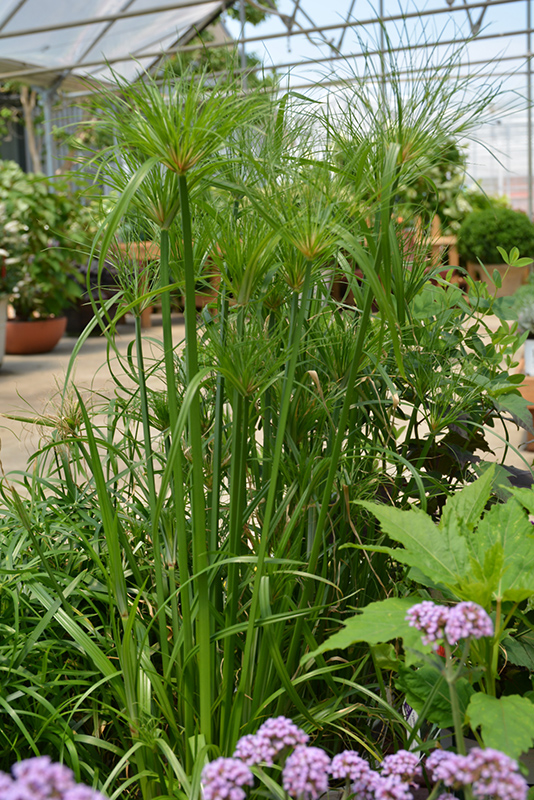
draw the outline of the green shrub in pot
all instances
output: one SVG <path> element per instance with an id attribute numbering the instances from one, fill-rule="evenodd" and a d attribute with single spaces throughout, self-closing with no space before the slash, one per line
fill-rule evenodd
<path id="1" fill-rule="evenodd" d="M 26 174 L 13 162 L 0 160 L 0 202 L 6 218 L 23 234 L 4 248 L 8 254 L 6 261 L 6 286 L 17 318 L 26 319 L 62 316 L 69 304 L 81 295 L 81 289 L 71 233 L 77 222 L 81 207 L 79 200 L 70 192 L 67 184 L 56 179 L 52 182 L 40 175 Z"/>
<path id="2" fill-rule="evenodd" d="M 509 252 L 514 246 L 522 256 L 534 256 L 534 225 L 524 213 L 507 208 L 499 208 L 495 206 L 469 214 L 462 224 L 458 232 L 458 253 L 467 261 L 476 262 L 480 261 L 484 264 L 502 264 L 502 258 L 498 251 L 498 246 Z"/>

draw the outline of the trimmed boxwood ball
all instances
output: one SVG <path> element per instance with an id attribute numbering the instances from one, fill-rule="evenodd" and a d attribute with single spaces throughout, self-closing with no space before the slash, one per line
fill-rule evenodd
<path id="1" fill-rule="evenodd" d="M 476 262 L 478 260 L 485 264 L 502 264 L 502 258 L 497 249 L 497 245 L 509 252 L 513 247 L 517 247 L 522 257 L 534 257 L 534 225 L 524 213 L 507 208 L 494 208 L 473 212 L 466 217 L 458 232 L 458 253 L 468 261 Z"/>

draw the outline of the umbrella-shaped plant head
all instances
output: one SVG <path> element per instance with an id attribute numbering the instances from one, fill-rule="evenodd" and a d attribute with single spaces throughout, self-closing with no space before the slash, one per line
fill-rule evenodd
<path id="1" fill-rule="evenodd" d="M 243 94 L 239 85 L 214 80 L 209 74 L 186 70 L 179 75 L 173 66 L 155 78 L 147 75 L 133 85 L 116 76 L 116 86 L 102 92 L 97 102 L 101 127 L 113 144 L 101 160 L 100 175 L 119 191 L 115 205 L 101 229 L 101 264 L 124 216 L 133 205 L 138 212 L 145 204 L 147 216 L 160 228 L 160 277 L 165 371 L 170 428 L 173 432 L 179 424 L 172 334 L 169 263 L 169 228 L 176 222 L 180 222 L 179 238 L 183 244 L 183 265 L 185 277 L 186 366 L 187 380 L 190 384 L 198 375 L 193 241 L 190 205 L 190 188 L 202 189 L 228 158 L 227 144 L 238 139 L 244 129 L 257 121 L 266 103 L 257 93 Z M 185 515 L 177 512 L 177 539 L 180 543 L 180 572 L 184 581 L 194 571 L 199 600 L 199 611 L 193 623 L 187 596 L 182 597 L 184 617 L 191 621 L 184 628 L 187 650 L 192 651 L 194 639 L 199 649 L 199 667 L 198 675 L 201 727 L 209 742 L 211 725 L 212 691 L 209 665 L 211 657 L 208 577 L 204 570 L 209 563 L 205 530 L 205 507 L 200 400 L 197 392 L 190 399 L 187 426 L 192 466 L 190 483 L 182 471 L 180 447 L 176 445 L 171 484 L 177 510 L 190 503 L 192 521 L 192 565 L 188 560 Z M 158 564 L 158 603 L 164 607 L 164 592 L 161 570 Z M 143 420 L 146 448 L 150 451 L 149 419 L 146 413 Z M 137 356 L 142 360 L 140 322 L 137 314 Z M 157 494 L 149 460 L 148 468 L 152 502 Z M 185 731 L 192 733 L 192 711 L 189 703 Z M 159 547 L 159 523 L 156 519 L 153 531 L 154 545 Z M 164 614 L 158 620 L 163 637 L 165 629 Z M 143 366 L 139 363 L 140 384 L 143 384 Z M 146 386 L 139 387 L 146 400 Z"/>

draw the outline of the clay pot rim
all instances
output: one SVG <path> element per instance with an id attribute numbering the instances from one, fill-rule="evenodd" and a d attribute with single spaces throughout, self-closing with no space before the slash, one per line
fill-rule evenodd
<path id="1" fill-rule="evenodd" d="M 23 323 L 44 322 L 60 320 L 66 319 L 67 314 L 59 316 L 33 317 L 28 319 L 17 317 L 8 317 L 7 321 L 10 323 Z"/>

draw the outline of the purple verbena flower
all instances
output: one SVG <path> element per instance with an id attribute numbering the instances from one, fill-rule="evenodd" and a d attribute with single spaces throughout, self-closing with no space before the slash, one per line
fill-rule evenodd
<path id="1" fill-rule="evenodd" d="M 436 604 L 431 601 L 424 601 L 411 607 L 407 612 L 406 619 L 411 627 L 414 627 L 423 633 L 422 640 L 425 645 L 437 643 L 444 638 L 444 632 L 445 626 L 448 620 L 449 610 L 446 606 Z"/>
<path id="2" fill-rule="evenodd" d="M 478 798 L 492 797 L 496 800 L 525 800 L 528 792 L 528 787 L 524 778 L 520 775 L 517 762 L 498 750 L 490 748 L 483 749 L 474 747 L 467 756 L 471 776 L 473 795 Z"/>
<path id="3" fill-rule="evenodd" d="M 351 792 L 360 800 L 375 800 L 375 789 L 378 781 L 381 777 L 378 772 L 374 771 L 369 768 L 368 771 L 362 771 L 360 777 L 353 781 L 351 785 Z"/>
<path id="4" fill-rule="evenodd" d="M 418 777 L 422 777 L 422 769 L 419 762 L 419 757 L 415 754 L 406 750 L 401 750 L 387 756 L 383 760 L 381 766 L 381 772 L 382 776 L 397 775 L 404 783 L 411 783 Z"/>
<path id="5" fill-rule="evenodd" d="M 435 781 L 441 780 L 447 788 L 460 788 L 471 782 L 471 773 L 467 757 L 446 751 L 442 750 L 434 750 L 426 760 L 426 768 L 429 773 L 431 778 Z"/>
<path id="6" fill-rule="evenodd" d="M 371 771 L 368 762 L 363 759 L 356 751 L 347 750 L 335 756 L 332 760 L 329 771 L 333 778 L 342 779 L 349 779 L 352 781 L 358 781 L 368 776 Z"/>
<path id="7" fill-rule="evenodd" d="M 283 788 L 291 797 L 307 800 L 315 800 L 328 789 L 328 773 L 330 766 L 330 760 L 326 753 L 320 748 L 298 745 L 293 752 L 287 759 L 282 772 Z"/>
<path id="8" fill-rule="evenodd" d="M 249 734 L 242 737 L 238 741 L 233 756 L 250 765 L 261 763 L 272 765 L 277 754 L 287 747 L 294 747 L 298 745 L 305 745 L 309 739 L 308 735 L 287 718 L 281 716 L 266 720 L 254 735 Z"/>
<path id="9" fill-rule="evenodd" d="M 451 793 L 446 792 L 441 794 L 435 799 L 438 800 L 459 800 L 456 796 L 451 794 Z"/>
<path id="10" fill-rule="evenodd" d="M 105 800 L 104 796 L 97 791 L 83 784 L 76 784 L 73 772 L 62 764 L 52 762 L 49 756 L 38 756 L 15 763 L 11 769 L 13 777 L 0 772 L 0 800 Z"/>
<path id="11" fill-rule="evenodd" d="M 434 780 L 440 780 L 448 787 L 459 788 L 471 785 L 474 798 L 493 798 L 493 800 L 526 800 L 528 789 L 525 779 L 520 775 L 517 763 L 502 752 L 489 748 L 473 748 L 468 754 L 464 756 L 437 750 L 432 753 L 427 760 L 426 766 Z"/>
<path id="12" fill-rule="evenodd" d="M 454 645 L 461 639 L 473 638 L 477 639 L 488 636 L 493 636 L 494 630 L 492 621 L 484 609 L 479 605 L 470 601 L 466 601 L 458 604 L 450 609 L 445 627 L 445 636 L 449 643 Z"/>
<path id="13" fill-rule="evenodd" d="M 245 796 L 244 785 L 253 786 L 254 777 L 248 766 L 238 759 L 221 757 L 207 764 L 202 770 L 201 781 L 205 800 L 244 800 Z"/>
<path id="14" fill-rule="evenodd" d="M 233 758 L 239 759 L 249 766 L 263 762 L 266 762 L 272 766 L 273 761 L 273 749 L 268 739 L 263 739 L 257 735 L 248 734 L 240 738 L 236 744 L 236 748 L 233 754 Z"/>
<path id="15" fill-rule="evenodd" d="M 73 772 L 62 764 L 52 762 L 49 756 L 38 756 L 15 763 L 11 770 L 16 782 L 24 785 L 35 792 L 39 797 L 61 796 L 66 791 L 76 786 Z"/>
<path id="16" fill-rule="evenodd" d="M 42 793 L 38 793 L 33 790 L 26 784 L 14 780 L 11 785 L 0 793 L 1 800 L 46 800 L 46 795 Z"/>
<path id="17" fill-rule="evenodd" d="M 303 731 L 291 720 L 283 716 L 267 719 L 260 727 L 255 735 L 258 741 L 258 745 L 262 750 L 263 755 L 266 756 L 270 748 L 270 757 L 264 757 L 260 759 L 266 762 L 272 764 L 274 757 L 280 752 L 287 747 L 295 747 L 298 745 L 306 745 L 310 737 Z"/>
<path id="18" fill-rule="evenodd" d="M 96 790 L 84 784 L 77 784 L 72 788 L 67 790 L 63 795 L 62 800 L 106 800 L 105 796 Z"/>
<path id="19" fill-rule="evenodd" d="M 371 768 L 365 759 L 360 756 L 355 750 L 345 750 L 332 759 L 330 766 L 330 773 L 333 778 L 346 778 L 352 781 L 356 781 L 366 776 L 371 772 Z"/>
<path id="20" fill-rule="evenodd" d="M 409 789 L 409 785 L 401 780 L 398 776 L 393 774 L 385 776 L 374 773 L 377 774 L 372 783 L 372 788 L 374 800 L 413 800 L 413 796 Z"/>

